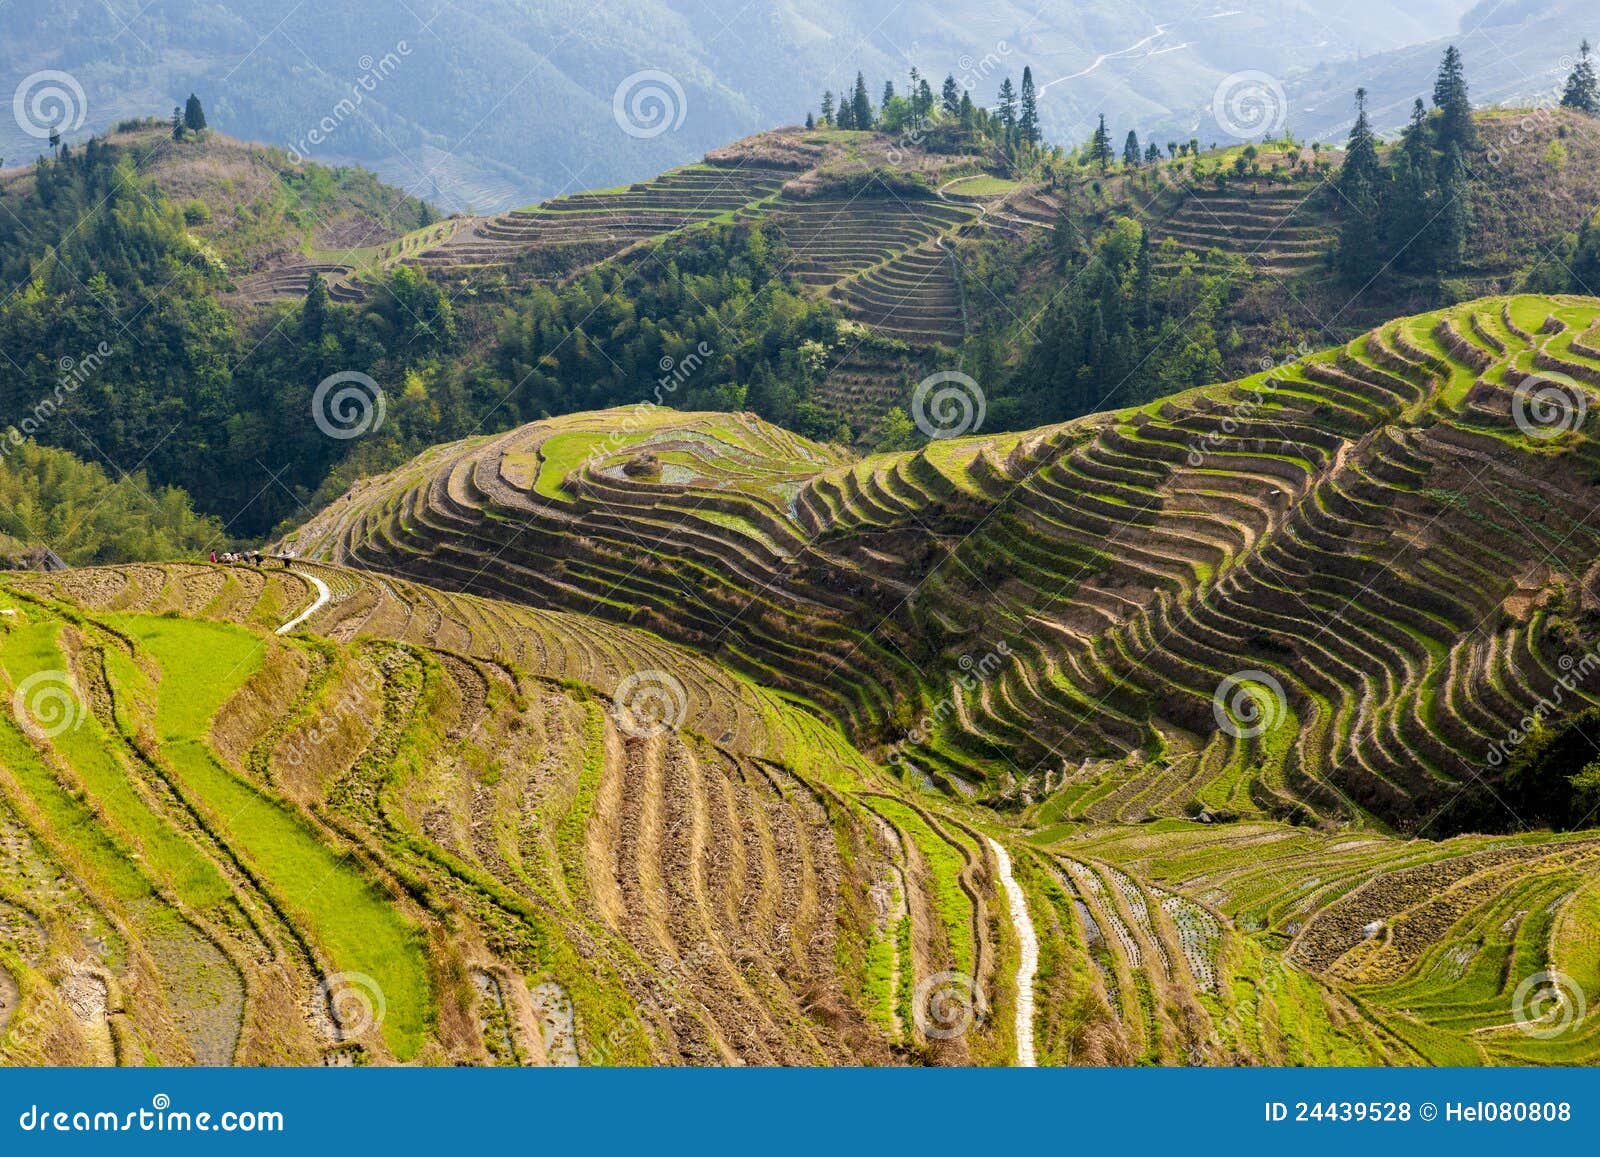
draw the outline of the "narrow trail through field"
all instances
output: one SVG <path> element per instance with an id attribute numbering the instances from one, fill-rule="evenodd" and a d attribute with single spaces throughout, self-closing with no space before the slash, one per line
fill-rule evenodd
<path id="1" fill-rule="evenodd" d="M 1020 956 L 1016 981 L 1016 1020 L 1017 1064 L 1022 1067 L 1035 1067 L 1037 1063 L 1035 1054 L 1033 1022 L 1034 1006 L 1034 981 L 1038 965 L 1038 942 L 1022 889 L 1014 879 L 1010 857 L 1003 847 L 991 837 L 987 840 L 998 862 L 1001 879 L 1007 898 L 1012 922 L 1019 940 Z"/>
<path id="2" fill-rule="evenodd" d="M 318 590 L 318 597 L 299 615 L 277 628 L 276 634 L 285 635 L 303 623 L 324 606 L 331 598 L 331 591 L 323 580 L 315 576 L 298 570 L 290 571 L 308 581 Z"/>

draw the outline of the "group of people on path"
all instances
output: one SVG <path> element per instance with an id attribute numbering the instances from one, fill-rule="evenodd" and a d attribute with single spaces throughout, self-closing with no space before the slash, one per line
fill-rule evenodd
<path id="1" fill-rule="evenodd" d="M 211 563 L 245 564 L 260 567 L 263 562 L 263 554 L 257 550 L 249 550 L 237 552 L 226 551 L 220 553 L 213 549 L 210 553 L 210 559 Z"/>

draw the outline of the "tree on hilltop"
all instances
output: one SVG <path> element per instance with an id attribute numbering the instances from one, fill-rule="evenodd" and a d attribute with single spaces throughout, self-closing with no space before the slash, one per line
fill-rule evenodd
<path id="1" fill-rule="evenodd" d="M 1592 114 L 1600 114 L 1600 83 L 1597 79 L 1595 68 L 1590 60 L 1591 46 L 1585 38 L 1581 43 L 1579 59 L 1568 78 L 1561 100 L 1561 106 Z"/>
<path id="2" fill-rule="evenodd" d="M 852 99 L 854 128 L 862 130 L 870 130 L 874 123 L 874 115 L 863 74 L 858 71 Z"/>
<path id="3" fill-rule="evenodd" d="M 1452 44 L 1447 48 L 1437 75 L 1433 95 L 1433 103 L 1440 113 L 1437 137 L 1441 150 L 1453 144 L 1464 151 L 1477 143 L 1476 129 L 1471 116 L 1471 107 L 1460 51 Z"/>
<path id="4" fill-rule="evenodd" d="M 834 121 L 834 98 L 831 90 L 825 90 L 822 95 L 820 107 L 820 120 L 825 125 L 832 125 Z"/>
<path id="5" fill-rule="evenodd" d="M 1018 124 L 1023 140 L 1030 145 L 1038 144 L 1041 137 L 1038 115 L 1036 90 L 1030 66 L 1025 66 L 1022 75 L 1020 95 L 1020 108 Z"/>
<path id="6" fill-rule="evenodd" d="M 1419 97 L 1414 104 L 1410 121 L 1399 142 L 1393 166 L 1392 195 L 1384 199 L 1383 226 L 1385 247 L 1400 268 L 1419 272 L 1431 267 L 1436 249 L 1433 226 L 1437 209 L 1436 163 L 1429 140 L 1428 112 Z"/>
<path id="7" fill-rule="evenodd" d="M 1348 138 L 1345 155 L 1335 187 L 1340 195 L 1340 211 L 1343 218 L 1337 249 L 1338 266 L 1348 279 L 1364 281 L 1376 271 L 1379 263 L 1378 244 L 1378 212 L 1383 172 L 1367 111 L 1367 90 L 1361 87 L 1356 94 L 1357 117 Z"/>
<path id="8" fill-rule="evenodd" d="M 1098 124 L 1091 138 L 1088 160 L 1099 165 L 1103 172 L 1109 170 L 1114 157 L 1109 131 L 1106 124 L 1103 112 L 1099 117 Z"/>
<path id="9" fill-rule="evenodd" d="M 1130 129 L 1125 140 L 1123 152 L 1123 163 L 1130 168 L 1139 167 L 1143 159 L 1143 152 L 1136 131 Z"/>
<path id="10" fill-rule="evenodd" d="M 885 81 L 880 102 L 880 110 L 887 110 L 895 96 L 895 91 L 892 79 Z"/>
<path id="11" fill-rule="evenodd" d="M 1015 88 L 1009 76 L 1003 80 L 998 92 L 997 112 L 1004 137 L 1009 142 L 1017 126 L 1017 100 Z"/>
<path id="12" fill-rule="evenodd" d="M 959 116 L 961 108 L 961 91 L 954 76 L 950 74 L 944 80 L 941 93 L 941 105 L 946 116 L 953 118 Z"/>
<path id="13" fill-rule="evenodd" d="M 203 132 L 207 127 L 206 117 L 200 100 L 196 94 L 191 93 L 187 100 L 184 111 L 184 125 L 186 129 L 197 134 Z"/>
<path id="14" fill-rule="evenodd" d="M 175 140 L 182 140 L 186 133 L 183 117 L 183 112 L 180 106 L 174 106 L 171 121 L 171 137 Z"/>

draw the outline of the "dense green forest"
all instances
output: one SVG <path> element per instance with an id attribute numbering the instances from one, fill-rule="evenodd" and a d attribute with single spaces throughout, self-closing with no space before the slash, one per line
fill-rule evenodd
<path id="1" fill-rule="evenodd" d="M 187 495 L 176 487 L 153 488 L 142 474 L 124 475 L 114 480 L 98 465 L 83 462 L 66 451 L 25 443 L 5 446 L 0 454 L 0 566 L 26 563 L 29 548 L 45 543 L 70 565 L 86 565 L 131 559 L 165 560 L 185 557 L 228 545 L 219 520 L 194 513 Z"/>

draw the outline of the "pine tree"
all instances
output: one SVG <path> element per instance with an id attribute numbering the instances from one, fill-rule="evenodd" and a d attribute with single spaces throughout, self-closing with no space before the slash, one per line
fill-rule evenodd
<path id="1" fill-rule="evenodd" d="M 880 102 L 880 111 L 887 111 L 895 95 L 895 91 L 892 79 L 885 81 Z"/>
<path id="2" fill-rule="evenodd" d="M 874 115 L 863 74 L 858 71 L 852 100 L 854 127 L 859 130 L 870 130 L 874 123 Z"/>
<path id="3" fill-rule="evenodd" d="M 1162 151 L 1159 145 L 1152 141 L 1146 149 L 1145 158 L 1148 163 L 1159 163 L 1162 159 Z"/>
<path id="4" fill-rule="evenodd" d="M 959 116 L 961 105 L 961 91 L 952 73 L 946 77 L 942 87 L 941 102 L 945 116 L 953 118 Z"/>
<path id="5" fill-rule="evenodd" d="M 919 81 L 915 100 L 917 116 L 919 123 L 923 123 L 930 119 L 933 112 L 935 101 L 934 95 L 929 82 L 925 77 Z"/>
<path id="6" fill-rule="evenodd" d="M 832 125 L 834 121 L 834 98 L 831 90 L 825 90 L 822 95 L 820 108 L 821 120 L 824 125 Z"/>
<path id="7" fill-rule="evenodd" d="M 1017 126 L 1017 101 L 1015 89 L 1009 76 L 1003 80 L 998 92 L 997 112 L 1005 138 L 1009 142 Z"/>
<path id="8" fill-rule="evenodd" d="M 959 111 L 960 123 L 964 129 L 970 130 L 976 125 L 977 111 L 969 91 L 962 91 Z"/>
<path id="9" fill-rule="evenodd" d="M 1356 94 L 1357 116 L 1348 139 L 1345 155 L 1336 184 L 1342 221 L 1337 249 L 1337 259 L 1340 270 L 1351 281 L 1365 282 L 1375 273 L 1381 262 L 1378 241 L 1378 218 L 1380 190 L 1383 173 L 1367 112 L 1367 91 L 1361 87 Z"/>
<path id="10" fill-rule="evenodd" d="M 305 300 L 302 306 L 300 318 L 300 331 L 303 339 L 312 343 L 320 341 L 325 328 L 329 296 L 324 280 L 319 272 L 313 272 L 309 281 Z"/>
<path id="11" fill-rule="evenodd" d="M 1452 143 L 1464 151 L 1477 143 L 1477 137 L 1471 114 L 1471 108 L 1461 55 L 1454 45 L 1447 48 L 1436 79 L 1433 95 L 1433 104 L 1441 113 L 1437 134 L 1439 147 L 1444 150 Z"/>
<path id="12" fill-rule="evenodd" d="M 184 111 L 184 122 L 185 128 L 198 134 L 207 128 L 206 118 L 200 101 L 197 95 L 191 93 L 187 100 Z"/>
<path id="13" fill-rule="evenodd" d="M 1410 120 L 1397 147 L 1392 180 L 1381 200 L 1384 250 L 1401 269 L 1414 272 L 1430 272 L 1438 267 L 1438 239 L 1435 227 L 1438 198 L 1435 177 L 1436 163 L 1430 143 L 1428 113 L 1423 101 L 1419 97 L 1415 102 Z"/>
<path id="14" fill-rule="evenodd" d="M 805 128 L 808 130 L 813 130 L 816 126 L 814 115 L 808 111 L 805 122 Z"/>
<path id="15" fill-rule="evenodd" d="M 1020 95 L 1019 129 L 1024 141 L 1030 145 L 1039 143 L 1041 136 L 1038 119 L 1037 96 L 1030 66 L 1025 66 L 1022 76 Z"/>
<path id="16" fill-rule="evenodd" d="M 848 130 L 856 128 L 855 117 L 855 105 L 853 99 L 846 99 L 842 98 L 835 116 L 835 123 L 837 127 Z"/>
<path id="17" fill-rule="evenodd" d="M 1109 132 L 1106 125 L 1104 114 L 1100 114 L 1098 124 L 1091 139 L 1089 155 L 1089 160 L 1099 165 L 1103 172 L 1108 170 L 1114 158 Z"/>
<path id="18" fill-rule="evenodd" d="M 171 122 L 171 135 L 173 140 L 182 140 L 186 133 L 182 109 L 178 106 L 174 106 Z"/>
<path id="19" fill-rule="evenodd" d="M 1123 152 L 1123 163 L 1130 168 L 1136 168 L 1142 163 L 1143 153 L 1135 130 L 1130 130 L 1126 136 Z"/>
<path id="20" fill-rule="evenodd" d="M 1459 267 L 1463 257 L 1471 221 L 1471 190 L 1465 165 L 1459 149 L 1452 145 L 1446 151 L 1438 187 L 1439 209 L 1434 221 L 1435 243 L 1434 262 L 1438 272 L 1447 273 Z"/>
<path id="21" fill-rule="evenodd" d="M 1592 114 L 1600 114 L 1600 83 L 1597 79 L 1595 69 L 1590 60 L 1591 47 L 1585 38 L 1580 45 L 1580 58 L 1568 77 L 1560 106 Z"/>

